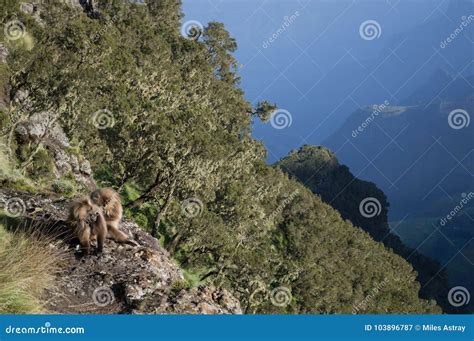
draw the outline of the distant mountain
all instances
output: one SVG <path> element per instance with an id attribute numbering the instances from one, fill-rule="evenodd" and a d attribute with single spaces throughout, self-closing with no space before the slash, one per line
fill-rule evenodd
<path id="1" fill-rule="evenodd" d="M 297 179 L 316 194 L 320 196 L 323 201 L 331 205 L 341 213 L 342 217 L 351 221 L 354 225 L 358 226 L 368 233 L 374 240 L 379 241 L 412 264 L 414 268 L 418 273 L 418 280 L 421 284 L 422 288 L 420 292 L 421 298 L 435 298 L 445 311 L 450 311 L 451 307 L 446 299 L 449 288 L 446 273 L 437 262 L 404 245 L 398 236 L 390 232 L 387 215 L 389 205 L 385 195 L 374 183 L 363 181 L 355 177 L 346 166 L 340 165 L 334 153 L 324 147 L 305 145 L 298 150 L 292 152 L 286 157 L 277 162 L 276 166 L 288 173 L 290 177 Z"/>
<path id="2" fill-rule="evenodd" d="M 438 73 L 426 85 L 420 88 L 406 100 L 403 106 L 376 105 L 357 110 L 346 121 L 324 144 L 334 150 L 341 162 L 348 165 L 351 170 L 357 177 L 375 182 L 387 195 L 391 204 L 390 219 L 402 219 L 408 214 L 412 217 L 435 216 L 444 212 L 439 210 L 453 195 L 463 193 L 473 189 L 474 161 L 474 124 L 469 124 L 474 111 L 474 98 L 471 86 L 474 82 L 474 77 L 451 79 L 448 86 L 443 86 L 435 81 L 440 78 L 449 76 Z M 439 97 L 429 103 L 423 102 L 434 92 L 441 93 Z M 434 201 L 440 204 L 433 206 Z"/>
<path id="3" fill-rule="evenodd" d="M 425 104 L 445 99 L 445 86 L 449 88 L 454 77 L 461 75 L 460 80 L 474 73 L 473 54 L 474 24 L 470 15 L 474 15 L 474 2 L 466 0 L 452 0 L 447 7 L 427 13 L 418 26 L 395 34 L 380 20 L 383 32 L 381 37 L 387 37 L 380 53 L 371 56 L 357 51 L 369 48 L 366 44 L 360 47 L 356 41 L 344 47 L 351 53 L 343 57 L 343 53 L 335 58 L 334 67 L 322 79 L 317 73 L 307 97 L 312 102 L 297 101 L 293 102 L 285 97 L 291 90 L 285 82 L 278 82 L 275 86 L 280 97 L 276 98 L 277 104 L 283 98 L 293 105 L 288 108 L 294 114 L 292 125 L 282 132 L 274 129 L 270 126 L 260 127 L 262 137 L 272 153 L 269 157 L 272 163 L 285 155 L 289 150 L 300 146 L 303 136 L 306 143 L 327 145 L 327 141 L 338 128 L 358 107 L 386 101 L 392 106 Z M 298 87 L 298 80 L 308 79 L 308 69 L 292 69 L 292 79 Z M 417 94 L 417 99 L 413 95 L 428 83 L 436 86 Z M 313 59 L 319 60 L 320 56 L 314 51 Z M 460 26 L 462 31 L 458 34 Z"/>
<path id="4" fill-rule="evenodd" d="M 341 162 L 347 164 L 356 177 L 369 180 L 377 184 L 386 194 L 390 203 L 389 215 L 393 232 L 399 236 L 405 244 L 441 262 L 447 271 L 451 286 L 461 285 L 474 290 L 474 281 L 470 275 L 474 269 L 474 200 L 468 200 L 459 208 L 460 202 L 474 190 L 474 125 L 471 121 L 474 114 L 474 77 L 451 77 L 445 72 L 437 71 L 429 81 L 404 100 L 401 106 L 377 105 L 357 110 L 346 121 L 324 144 L 334 150 Z M 455 211 L 455 216 L 442 224 L 442 219 Z"/>
<path id="5" fill-rule="evenodd" d="M 441 77 L 441 70 L 448 75 L 465 77 L 474 73 L 473 55 L 474 27 L 472 22 L 474 11 L 474 2 L 470 0 L 451 0 L 444 11 L 439 9 L 427 14 L 426 18 L 420 18 L 420 24 L 416 27 L 391 36 L 385 43 L 385 47 L 379 55 L 373 58 L 365 60 L 357 60 L 350 64 L 342 64 L 338 71 L 351 81 L 355 77 L 359 77 L 359 73 L 355 71 L 365 67 L 365 72 L 355 88 L 351 89 L 353 97 L 358 105 L 382 102 L 386 100 L 393 105 L 403 105 L 406 99 L 428 82 L 435 81 L 432 74 L 439 73 L 437 83 L 440 91 L 452 81 L 453 76 Z M 424 104 L 443 96 L 442 92 L 436 91 L 422 99 Z M 350 112 L 340 114 L 348 116 Z"/>
<path id="6" fill-rule="evenodd" d="M 252 112 L 265 116 L 266 108 L 254 108 L 244 98 L 233 70 L 235 41 L 220 23 L 209 23 L 198 39 L 192 34 L 202 30 L 185 24 L 182 30 L 180 1 L 147 1 L 147 6 L 102 1 L 89 3 L 84 10 L 55 2 L 39 3 L 31 16 L 30 7 L 7 1 L 0 9 L 0 16 L 13 23 L 14 40 L 0 41 L 0 49 L 9 51 L 5 63 L 0 63 L 0 87 L 9 106 L 0 110 L 0 157 L 1 215 L 15 220 L 0 221 L 7 232 L 21 224 L 27 228 L 26 238 L 57 227 L 72 233 L 76 224 L 71 222 L 70 230 L 57 223 L 65 219 L 63 210 L 52 212 L 46 208 L 90 193 L 76 174 L 86 174 L 100 185 L 120 189 L 125 206 L 125 216 L 152 234 L 129 233 L 142 246 L 160 244 L 184 271 L 168 277 L 155 257 L 166 260 L 151 249 L 130 250 L 125 247 L 115 250 L 108 242 L 103 257 L 76 255 L 76 241 L 63 256 L 72 259 L 70 270 L 49 273 L 62 277 L 66 295 L 59 295 L 66 300 L 54 306 L 74 305 L 83 313 L 88 313 L 88 305 L 83 304 L 93 282 L 86 280 L 91 276 L 106 286 L 109 304 L 132 303 L 124 312 L 150 306 L 157 313 L 168 300 L 158 289 L 171 287 L 173 312 L 191 312 L 180 307 L 192 301 L 199 305 L 202 294 L 237 303 L 221 292 L 194 290 L 204 284 L 227 289 L 246 313 L 284 314 L 387 313 L 438 313 L 442 310 L 433 302 L 419 298 L 419 287 L 409 263 L 375 241 L 302 185 L 264 162 L 265 151 L 260 142 L 250 137 Z M 17 269 L 25 269 L 23 260 L 0 251 L 0 310 L 37 302 L 49 302 L 41 289 L 58 289 L 47 279 L 48 272 L 40 275 L 54 287 L 27 285 L 15 277 Z M 126 259 L 141 258 L 129 264 L 135 272 L 119 272 L 127 265 L 110 257 L 125 252 Z M 206 298 L 202 303 L 215 312 L 223 311 Z M 37 244 L 22 239 L 7 249 L 15 250 L 16 244 Z M 149 280 L 151 292 L 137 283 Z M 40 254 L 30 264 L 41 263 Z M 31 286 L 34 291 L 18 296 Z M 74 256 L 83 257 L 80 267 Z M 102 309 L 114 312 L 112 304 Z M 89 56 L 94 56 L 93 62 L 84 62 Z M 81 283 L 89 286 L 83 294 Z M 59 265 L 66 265 L 61 257 Z"/>

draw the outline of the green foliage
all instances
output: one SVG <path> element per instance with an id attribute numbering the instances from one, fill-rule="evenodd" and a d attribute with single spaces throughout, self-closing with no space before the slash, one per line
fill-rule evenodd
<path id="1" fill-rule="evenodd" d="M 72 181 L 68 179 L 58 179 L 60 180 L 55 180 L 52 185 L 52 188 L 55 193 L 68 197 L 72 197 L 76 192 L 77 191 L 76 189 L 75 182 Z"/>
<path id="2" fill-rule="evenodd" d="M 189 287 L 196 287 L 201 284 L 203 283 L 201 279 L 205 273 L 206 274 L 209 270 L 201 269 L 192 270 L 182 269 L 183 274 L 186 282 L 187 282 Z"/>
<path id="3" fill-rule="evenodd" d="M 131 183 L 128 183 L 124 185 L 122 190 L 121 195 L 125 203 L 131 202 L 139 198 L 140 194 L 140 189 L 135 186 L 135 185 Z"/>
<path id="4" fill-rule="evenodd" d="M 151 232 L 157 212 L 156 205 L 151 204 L 145 202 L 139 206 L 131 208 L 125 208 L 124 213 L 125 217 L 132 219 L 141 227 L 147 232 Z M 132 183 L 128 183 L 123 186 L 121 193 L 122 199 L 125 204 L 132 202 L 140 197 L 140 191 L 138 187 Z"/>
<path id="5" fill-rule="evenodd" d="M 28 172 L 31 178 L 44 178 L 50 176 L 54 168 L 54 163 L 53 159 L 47 150 L 41 147 L 32 157 L 31 167 L 29 167 Z"/>
<path id="6" fill-rule="evenodd" d="M 5 111 L 1 110 L 0 111 L 0 127 L 4 127 L 8 124 L 9 118 L 8 114 Z"/>
<path id="7" fill-rule="evenodd" d="M 17 148 L 17 158 L 11 149 L 4 143 L 2 138 L 0 138 L 0 183 L 6 187 L 35 193 L 43 191 L 48 192 L 52 190 L 56 193 L 68 197 L 74 196 L 78 190 L 78 185 L 72 174 L 64 176 L 58 180 L 54 172 L 55 168 L 53 159 L 48 150 L 44 149 L 41 145 L 23 145 Z"/>
<path id="8" fill-rule="evenodd" d="M 254 112 L 254 115 L 260 119 L 261 121 L 266 122 L 270 119 L 272 113 L 277 109 L 276 105 L 267 101 L 263 101 L 258 103 Z"/>
<path id="9" fill-rule="evenodd" d="M 387 219 L 388 203 L 385 194 L 373 183 L 355 178 L 346 166 L 339 164 L 334 154 L 324 147 L 306 145 L 291 153 L 276 164 L 280 168 L 312 190 L 315 194 L 320 195 L 323 201 L 329 204 L 340 212 L 343 218 L 351 221 L 355 226 L 359 226 L 371 236 L 374 240 L 379 241 L 399 255 L 407 259 L 413 266 L 418 273 L 418 278 L 423 288 L 420 293 L 422 297 L 436 299 L 444 308 L 449 310 L 451 306 L 446 300 L 447 276 L 439 263 L 404 245 L 398 236 L 391 233 Z M 365 198 L 377 198 L 381 208 L 377 215 L 370 217 L 363 216 L 359 205 Z M 425 240 L 426 236 L 420 240 Z"/>
<path id="10" fill-rule="evenodd" d="M 205 274 L 209 272 L 209 270 L 203 269 L 197 269 L 191 270 L 185 269 L 181 269 L 184 276 L 184 280 L 178 280 L 172 283 L 171 288 L 175 291 L 179 291 L 183 289 L 188 289 L 197 287 L 205 282 L 201 279 Z"/>
<path id="11" fill-rule="evenodd" d="M 127 217 L 134 220 L 136 223 L 146 231 L 150 233 L 152 231 L 157 212 L 156 205 L 148 203 L 144 203 L 140 207 L 131 209 L 127 208 L 125 209 L 124 214 Z M 156 236 L 159 238 L 160 240 L 160 236 Z"/>
<path id="12" fill-rule="evenodd" d="M 184 289 L 188 289 L 192 287 L 191 286 L 189 282 L 185 280 L 176 280 L 178 281 L 174 281 L 171 285 L 171 290 L 176 291 L 180 291 Z"/>
<path id="13" fill-rule="evenodd" d="M 100 18 L 89 18 L 81 11 L 46 3 L 43 17 L 44 25 L 32 30 L 35 41 L 42 41 L 30 50 L 19 50 L 10 64 L 12 92 L 27 88 L 35 110 L 53 110 L 59 114 L 61 123 L 71 141 L 81 141 L 76 146 L 90 161 L 100 182 L 120 189 L 126 204 L 125 214 L 160 238 L 161 242 L 189 273 L 187 281 L 191 283 L 206 281 L 228 288 L 239 298 L 245 310 L 250 313 L 350 313 L 355 305 L 366 297 L 374 286 L 383 280 L 387 282 L 376 303 L 362 312 L 439 312 L 438 308 L 418 297 L 419 285 L 411 268 L 407 263 L 346 221 L 332 208 L 280 171 L 265 165 L 265 148 L 250 136 L 253 115 L 265 118 L 274 107 L 267 102 L 260 103 L 255 110 L 244 98 L 242 90 L 238 88 L 237 63 L 232 54 L 238 46 L 221 23 L 210 23 L 203 32 L 202 41 L 192 41 L 181 36 L 179 31 L 180 7 L 175 0 L 153 1 L 144 6 L 100 2 Z M 287 287 L 292 296 L 287 306 L 273 305 L 271 298 L 272 290 L 281 286 Z"/>
<path id="14" fill-rule="evenodd" d="M 5 187 L 17 189 L 22 190 L 33 191 L 37 190 L 31 180 L 27 178 L 17 169 L 15 160 L 13 156 L 9 155 L 9 149 L 2 139 L 0 139 L 0 184 Z"/>
<path id="15" fill-rule="evenodd" d="M 237 45 L 236 40 L 229 35 L 222 23 L 215 22 L 211 22 L 206 28 L 203 35 L 203 39 L 209 54 L 209 62 L 213 67 L 217 75 L 222 81 L 233 84 L 237 82 L 238 80 L 235 75 L 237 67 L 237 60 L 230 54 L 236 51 Z"/>

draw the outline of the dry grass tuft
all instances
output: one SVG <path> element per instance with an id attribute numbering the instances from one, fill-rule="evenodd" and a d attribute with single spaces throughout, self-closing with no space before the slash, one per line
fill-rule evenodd
<path id="1" fill-rule="evenodd" d="M 0 225 L 0 314 L 34 314 L 45 312 L 44 305 L 40 298 L 44 289 L 50 287 L 58 270 L 61 257 L 60 253 L 51 245 L 52 239 L 33 232 L 23 231 L 9 232 L 4 226 Z"/>

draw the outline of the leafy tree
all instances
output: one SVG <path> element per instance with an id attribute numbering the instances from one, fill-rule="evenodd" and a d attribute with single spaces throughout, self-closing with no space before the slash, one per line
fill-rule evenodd
<path id="1" fill-rule="evenodd" d="M 201 281 L 213 282 L 231 289 L 249 313 L 349 313 L 381 282 L 386 282 L 376 302 L 357 312 L 439 312 L 438 308 L 430 302 L 418 298 L 419 285 L 409 264 L 340 216 L 338 212 L 282 172 L 265 164 L 266 152 L 262 144 L 251 137 L 252 117 L 267 119 L 275 106 L 265 101 L 254 107 L 244 99 L 243 91 L 238 87 L 237 63 L 232 54 L 238 47 L 221 23 L 210 23 L 204 30 L 202 40 L 194 41 L 181 36 L 179 1 L 146 1 L 146 6 L 113 2 L 99 2 L 97 17 L 57 2 L 41 5 L 41 25 L 25 16 L 26 25 L 37 43 L 30 49 L 14 49 L 8 64 L 11 94 L 27 91 L 28 110 L 14 105 L 8 114 L 11 123 L 40 110 L 47 110 L 54 114 L 78 149 L 89 159 L 100 178 L 127 195 L 127 215 L 152 231 L 183 267 L 199 275 Z M 282 289 L 289 298 L 285 304 L 275 304 L 275 292 Z M 19 14 L 12 8 L 2 12 L 2 19 Z"/>
<path id="2" fill-rule="evenodd" d="M 260 119 L 261 121 L 266 122 L 270 119 L 272 113 L 277 109 L 276 105 L 267 101 L 265 101 L 257 103 L 257 106 L 254 112 L 254 115 Z"/>
<path id="3" fill-rule="evenodd" d="M 347 167 L 339 164 L 335 155 L 329 149 L 319 146 L 306 145 L 279 161 L 276 165 L 291 176 L 304 184 L 316 194 L 321 196 L 322 200 L 338 210 L 343 218 L 351 221 L 354 225 L 358 226 L 368 233 L 375 240 L 381 242 L 397 254 L 405 258 L 415 269 L 418 273 L 417 278 L 423 286 L 420 292 L 421 297 L 436 299 L 438 303 L 448 310 L 452 307 L 446 299 L 448 287 L 447 275 L 439 263 L 404 245 L 398 236 L 393 234 L 390 230 L 387 216 L 389 204 L 385 195 L 374 183 L 363 181 L 353 176 Z M 373 216 L 364 216 L 361 212 L 360 203 L 367 198 L 375 198 L 380 204 L 380 210 Z"/>

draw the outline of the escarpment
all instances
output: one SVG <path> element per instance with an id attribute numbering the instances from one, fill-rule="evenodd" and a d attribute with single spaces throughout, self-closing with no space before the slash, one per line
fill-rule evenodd
<path id="1" fill-rule="evenodd" d="M 24 192 L 0 189 L 0 198 L 3 208 L 7 213 L 13 209 L 13 203 L 19 210 L 9 215 L 21 215 L 28 229 L 40 229 L 56 237 L 49 247 L 61 251 L 63 258 L 53 286 L 45 290 L 43 298 L 47 312 L 68 314 L 97 313 L 128 313 L 235 314 L 241 313 L 240 302 L 226 290 L 206 285 L 189 288 L 181 270 L 169 256 L 168 252 L 160 246 L 157 240 L 130 221 L 121 221 L 120 228 L 133 236 L 138 245 L 119 244 L 110 239 L 106 240 L 104 252 L 100 257 L 94 256 L 82 257 L 76 240 L 70 237 L 70 228 L 66 223 L 69 200 L 47 195 L 34 195 Z"/>

